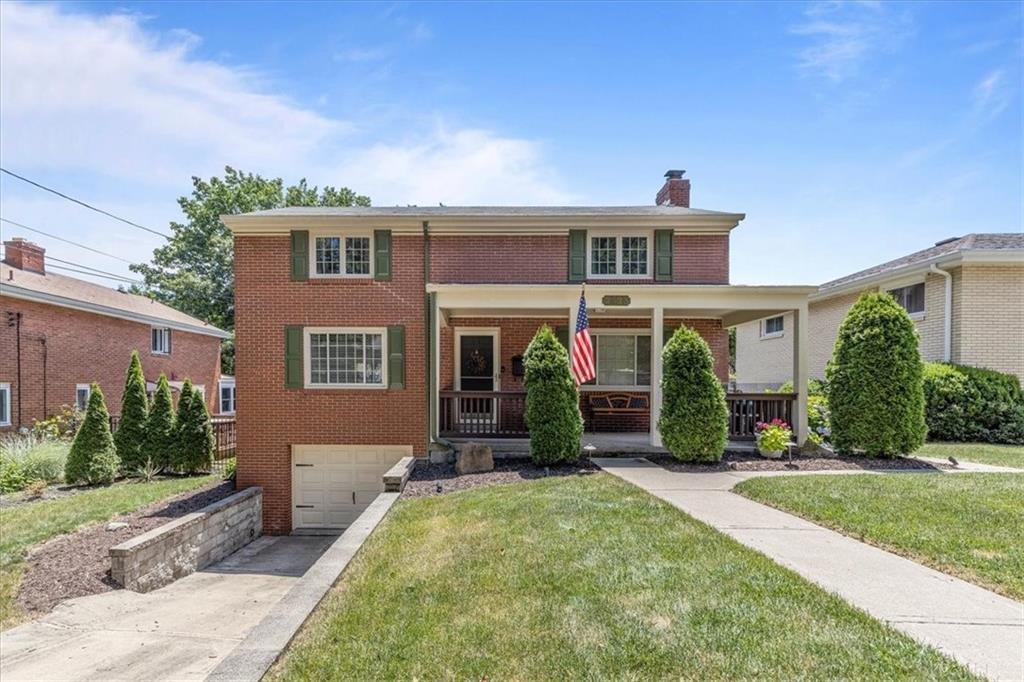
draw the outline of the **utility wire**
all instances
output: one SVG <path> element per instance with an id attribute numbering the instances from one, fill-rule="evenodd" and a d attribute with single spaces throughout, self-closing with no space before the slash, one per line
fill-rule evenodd
<path id="1" fill-rule="evenodd" d="M 0 171 L 11 176 L 77 204 L 131 226 L 165 238 L 170 240 L 172 236 L 144 226 L 104 210 L 91 205 L 83 201 L 76 199 L 44 185 L 12 172 L 4 168 L 0 167 Z"/>
<path id="2" fill-rule="evenodd" d="M 23 224 L 0 217 L 0 221 L 58 240 L 92 252 L 112 258 L 128 264 L 133 264 L 133 262 L 115 255 L 98 250 L 89 246 L 72 241 L 65 238 L 36 229 Z"/>
<path id="3" fill-rule="evenodd" d="M 49 268 L 70 272 L 113 280 L 125 283 L 137 283 L 139 282 L 118 276 L 108 275 L 103 275 L 85 270 L 81 270 L 69 267 L 53 265 Z"/>
<path id="4" fill-rule="evenodd" d="M 141 280 L 132 279 L 128 277 L 102 270 L 89 266 L 56 258 L 47 255 L 46 260 L 59 262 L 68 265 L 93 271 L 99 276 L 107 276 L 120 279 L 135 284 L 144 284 Z"/>

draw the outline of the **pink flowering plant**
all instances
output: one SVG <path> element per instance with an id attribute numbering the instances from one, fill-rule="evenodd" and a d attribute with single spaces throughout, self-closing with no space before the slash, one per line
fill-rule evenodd
<path id="1" fill-rule="evenodd" d="M 792 436 L 791 426 L 781 419 L 776 418 L 769 422 L 758 422 L 755 426 L 755 432 L 758 449 L 764 452 L 778 452 L 783 451 L 791 440 Z"/>

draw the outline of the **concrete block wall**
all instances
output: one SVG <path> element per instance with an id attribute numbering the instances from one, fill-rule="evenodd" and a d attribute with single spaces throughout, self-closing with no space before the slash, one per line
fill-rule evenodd
<path id="1" fill-rule="evenodd" d="M 262 488 L 251 487 L 210 505 L 197 512 L 181 517 L 110 549 L 111 577 L 126 588 L 138 592 L 147 592 L 163 586 L 221 560 L 261 535 L 262 529 Z"/>

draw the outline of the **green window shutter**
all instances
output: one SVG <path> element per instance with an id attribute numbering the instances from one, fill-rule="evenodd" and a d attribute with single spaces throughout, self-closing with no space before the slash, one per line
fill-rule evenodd
<path id="1" fill-rule="evenodd" d="M 291 281 L 304 281 L 308 280 L 309 274 L 309 234 L 307 230 L 291 230 Z"/>
<path id="2" fill-rule="evenodd" d="M 285 387 L 291 389 L 304 388 L 304 366 L 303 359 L 304 335 L 302 326 L 285 326 Z"/>
<path id="3" fill-rule="evenodd" d="M 405 389 L 405 328 L 402 324 L 387 327 L 388 369 L 388 388 L 395 389 Z"/>
<path id="4" fill-rule="evenodd" d="M 557 326 L 554 331 L 557 338 L 562 345 L 568 350 L 569 346 L 569 331 L 568 326 Z"/>
<path id="5" fill-rule="evenodd" d="M 568 280 L 571 282 L 583 282 L 586 278 L 587 241 L 586 230 L 569 230 L 569 249 Z"/>
<path id="6" fill-rule="evenodd" d="M 672 247 L 673 229 L 661 229 L 655 231 L 655 246 L 654 250 L 655 258 L 655 281 L 672 281 L 673 275 L 672 269 L 673 261 Z"/>
<path id="7" fill-rule="evenodd" d="M 392 239 L 390 230 L 374 230 L 373 236 L 374 246 L 374 280 L 390 280 L 392 277 Z"/>

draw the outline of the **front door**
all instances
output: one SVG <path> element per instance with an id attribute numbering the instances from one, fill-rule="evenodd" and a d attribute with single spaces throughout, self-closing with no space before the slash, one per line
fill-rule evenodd
<path id="1" fill-rule="evenodd" d="M 496 360 L 498 356 L 498 331 L 457 331 L 456 348 L 457 387 L 460 391 L 473 392 L 490 392 L 499 390 L 499 366 Z M 465 424 L 474 424 L 481 425 L 494 423 L 495 417 L 495 403 L 493 397 L 485 396 L 466 396 L 459 399 L 459 420 Z"/>

